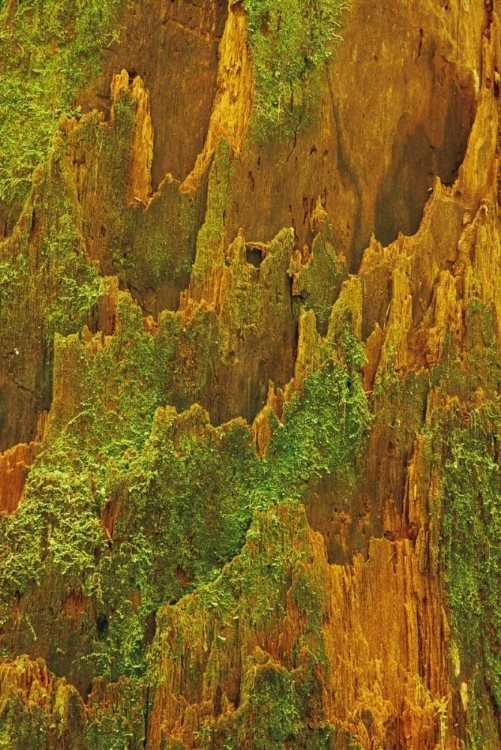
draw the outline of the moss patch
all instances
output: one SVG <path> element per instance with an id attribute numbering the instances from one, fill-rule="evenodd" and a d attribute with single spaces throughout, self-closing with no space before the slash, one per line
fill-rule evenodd
<path id="1" fill-rule="evenodd" d="M 99 69 L 102 51 L 117 38 L 116 22 L 119 10 L 125 0 L 112 0 L 81 2 L 70 0 L 23 0 L 23 2 L 11 2 L 0 11 L 0 59 L 2 74 L 0 81 L 0 140 L 2 144 L 0 159 L 0 200 L 20 205 L 28 194 L 34 168 L 45 159 L 57 123 L 62 113 L 71 113 L 76 93 Z"/>
<path id="2" fill-rule="evenodd" d="M 428 431 L 433 449 L 431 458 L 441 466 L 441 490 L 438 507 L 433 510 L 441 517 L 440 560 L 445 572 L 445 583 L 456 655 L 454 665 L 458 686 L 461 682 L 468 685 L 468 747 L 479 748 L 492 745 L 499 730 L 494 725 L 501 707 L 501 554 L 499 544 L 501 529 L 501 476 L 499 466 L 499 449 L 501 437 L 501 413 L 498 393 L 501 380 L 495 321 L 492 308 L 473 298 L 466 311 L 466 357 L 451 344 L 446 345 L 442 364 L 436 367 L 432 377 L 442 392 L 447 407 L 434 414 L 433 424 Z"/>
<path id="3" fill-rule="evenodd" d="M 316 580 L 316 565 L 303 507 L 296 503 L 286 503 L 256 514 L 241 553 L 226 567 L 218 580 L 186 598 L 175 607 L 163 608 L 159 614 L 159 634 L 152 651 L 151 668 L 158 681 L 156 690 L 162 692 L 162 680 L 176 672 L 180 657 L 184 660 L 186 677 L 180 690 L 175 686 L 170 699 L 201 705 L 205 702 L 214 707 L 214 715 L 201 717 L 200 726 L 187 746 L 202 748 L 274 748 L 301 747 L 310 750 L 330 747 L 329 740 L 334 728 L 326 721 L 323 703 L 322 665 L 325 661 L 322 638 L 319 627 L 326 601 L 322 582 Z M 285 630 L 290 608 L 299 610 L 298 633 L 288 635 L 292 641 L 284 652 L 283 662 L 267 653 L 264 644 L 274 644 L 278 633 Z M 242 660 L 238 665 L 239 684 L 235 684 L 235 659 Z"/>
<path id="4" fill-rule="evenodd" d="M 11 600 L 38 585 L 59 593 L 63 600 L 68 593 L 78 592 L 90 603 L 82 616 L 91 629 L 91 641 L 79 644 L 91 673 L 142 675 L 156 608 L 217 577 L 224 563 L 238 553 L 255 508 L 267 508 L 282 500 L 300 500 L 314 481 L 328 473 L 342 482 L 352 482 L 355 458 L 361 450 L 370 416 L 359 376 L 363 352 L 348 331 L 345 338 L 350 351 L 327 363 L 306 380 L 304 391 L 286 408 L 283 424 L 276 421 L 268 457 L 259 460 L 254 451 L 248 426 L 241 419 L 214 429 L 201 407 L 194 406 L 182 415 L 161 404 L 180 403 L 172 361 L 173 351 L 183 352 L 183 337 L 191 334 L 176 328 L 180 315 L 169 313 L 163 319 L 175 327 L 161 327 L 156 336 L 145 333 L 140 309 L 124 294 L 118 294 L 117 333 L 103 341 L 101 333 L 85 344 L 76 336 L 57 340 L 54 388 L 71 379 L 70 398 L 55 401 L 43 451 L 30 472 L 23 501 L 15 517 L 1 517 L 2 558 L 7 561 L 2 570 L 3 619 L 8 622 Z M 22 621 L 27 643 L 47 627 L 47 617 L 38 606 Z M 205 358 L 202 350 L 190 366 L 203 375 Z M 210 322 L 214 314 L 201 308 L 200 316 Z"/>
<path id="5" fill-rule="evenodd" d="M 244 0 L 243 4 L 248 16 L 249 40 L 253 51 L 255 82 L 254 126 L 259 136 L 265 139 L 273 134 L 292 135 L 307 115 L 322 66 L 332 53 L 338 34 L 342 10 L 347 5 L 341 0 L 321 0 L 317 3 L 310 0 Z"/>

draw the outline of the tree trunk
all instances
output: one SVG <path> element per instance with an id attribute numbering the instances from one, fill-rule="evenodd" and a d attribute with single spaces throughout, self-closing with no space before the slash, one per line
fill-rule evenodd
<path id="1" fill-rule="evenodd" d="M 0 747 L 69 750 L 467 749 L 501 748 L 501 415 L 500 30 L 493 0 L 337 0 L 39 0 L 10 0 L 0 10 L 0 515 Z"/>

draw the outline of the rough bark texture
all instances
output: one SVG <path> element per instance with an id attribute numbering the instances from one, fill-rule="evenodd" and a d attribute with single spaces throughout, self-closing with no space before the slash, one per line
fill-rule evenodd
<path id="1" fill-rule="evenodd" d="M 332 1 L 112 0 L 82 7 L 67 0 L 0 3 L 2 44 L 0 190 L 0 577 L 0 747 L 69 750 L 304 749 L 501 749 L 501 420 L 500 27 L 493 0 L 353 0 L 349 10 Z"/>

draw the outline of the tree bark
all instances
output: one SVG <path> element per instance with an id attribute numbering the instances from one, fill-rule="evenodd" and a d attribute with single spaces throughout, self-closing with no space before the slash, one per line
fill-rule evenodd
<path id="1" fill-rule="evenodd" d="M 1 6 L 0 193 L 0 632 L 0 747 L 70 750 L 302 749 L 428 749 L 501 748 L 501 475 L 498 464 L 501 427 L 500 31 L 493 0 L 352 0 L 349 8 L 333 0 L 199 0 L 111 0 L 82 7 L 67 0 L 11 1 Z"/>

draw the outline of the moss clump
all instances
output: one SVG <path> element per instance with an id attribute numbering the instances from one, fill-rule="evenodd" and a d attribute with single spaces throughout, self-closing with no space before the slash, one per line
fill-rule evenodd
<path id="1" fill-rule="evenodd" d="M 295 395 L 291 403 L 285 407 L 284 424 L 275 421 L 273 439 L 267 456 L 263 461 L 266 471 L 263 484 L 256 487 L 254 491 L 256 506 L 269 503 L 270 495 L 275 502 L 289 498 L 303 499 L 309 485 L 326 475 L 332 475 L 349 484 L 355 477 L 356 458 L 360 453 L 371 419 L 360 376 L 360 370 L 364 357 L 363 350 L 351 332 L 347 330 L 345 345 L 345 361 L 328 360 L 320 370 L 306 379 L 303 394 Z"/>
<path id="2" fill-rule="evenodd" d="M 196 258 L 193 268 L 191 282 L 195 287 L 205 282 L 216 262 L 224 257 L 223 245 L 224 239 L 224 220 L 228 197 L 228 189 L 230 178 L 230 144 L 222 137 L 218 142 L 210 170 L 207 194 L 207 202 L 204 222 L 198 234 Z"/>
<path id="3" fill-rule="evenodd" d="M 24 655 L 13 661 L 7 661 L 0 664 L 0 683 L 2 687 L 0 698 L 0 749 L 5 750 L 21 750 L 26 747 L 35 750 L 46 750 L 50 748 L 64 748 L 68 750 L 88 750 L 88 746 L 83 742 L 82 731 L 85 721 L 84 706 L 76 690 L 63 680 L 59 680 L 49 673 L 43 660 L 31 661 Z"/>
<path id="4" fill-rule="evenodd" d="M 42 707 L 35 705 L 27 706 L 20 697 L 13 697 L 3 701 L 0 710 L 0 749 L 5 750 L 21 750 L 28 747 L 34 750 L 46 750 L 49 731 L 50 717 Z"/>
<path id="5" fill-rule="evenodd" d="M 182 658 L 185 665 L 183 683 L 175 681 L 171 697 L 182 705 L 207 701 L 214 706 L 214 715 L 203 716 L 191 746 L 201 748 L 271 748 L 281 750 L 291 747 L 319 750 L 330 747 L 329 738 L 333 731 L 325 716 L 322 675 L 325 658 L 323 641 L 319 624 L 326 606 L 326 592 L 315 580 L 322 577 L 322 563 L 315 558 L 304 510 L 298 503 L 288 503 L 255 514 L 242 551 L 223 571 L 217 580 L 185 598 L 177 606 L 161 609 L 158 620 L 159 626 L 151 657 L 151 666 L 161 691 L 164 678 L 170 681 Z M 284 659 L 272 658 L 263 644 L 275 644 L 282 626 L 295 606 L 299 607 L 301 625 L 282 655 Z M 235 685 L 234 666 L 235 658 L 241 659 L 239 685 Z M 300 588 L 302 603 L 315 601 L 315 606 L 304 608 L 296 599 Z"/>
<path id="6" fill-rule="evenodd" d="M 3 447 L 33 439 L 35 433 L 38 413 L 50 407 L 54 332 L 66 335 L 81 328 L 88 320 L 89 312 L 100 296 L 103 286 L 97 268 L 89 259 L 83 233 L 82 218 L 71 181 L 54 153 L 45 165 L 36 170 L 32 189 L 13 234 L 0 244 L 0 277 L 6 281 L 0 292 L 0 357 L 6 377 L 2 386 L 2 398 L 7 407 L 5 418 L 1 420 L 0 442 Z"/>
<path id="7" fill-rule="evenodd" d="M 77 207 L 70 197 L 67 183 L 56 160 L 50 160 L 48 166 L 38 174 L 35 189 L 26 205 L 15 235 L 0 245 L 0 273 L 6 281 L 1 293 L 0 320 L 6 339 L 15 336 L 25 341 L 33 336 L 39 343 L 42 338 L 48 349 L 52 349 L 52 341 L 55 332 L 65 335 L 74 330 L 79 330 L 86 320 L 90 309 L 103 291 L 97 268 L 88 260 L 86 247 L 81 232 L 81 223 Z M 19 334 L 19 312 L 23 311 L 22 338 Z M 51 210 L 40 211 L 41 206 L 48 203 Z"/>
<path id="8" fill-rule="evenodd" d="M 458 642 L 462 679 L 470 682 L 473 697 L 483 701 L 486 689 L 490 695 L 495 713 L 499 713 L 501 706 L 501 552 L 499 544 L 501 533 L 501 477 L 498 458 L 501 429 L 501 412 L 490 403 L 488 407 L 472 408 L 469 414 L 459 411 L 440 429 L 446 435 L 444 449 L 445 459 L 442 486 L 443 521 L 441 542 L 442 558 L 446 568 L 445 579 L 454 635 Z M 470 725 L 471 739 L 480 747 L 489 733 L 473 700 Z M 483 680 L 478 680 L 476 674 L 479 664 Z M 470 423 L 467 427 L 461 426 L 465 419 Z"/>
<path id="9" fill-rule="evenodd" d="M 300 298 L 306 310 L 314 309 L 318 329 L 322 336 L 326 335 L 333 305 L 338 297 L 342 283 L 347 277 L 347 270 L 344 256 L 335 252 L 332 227 L 329 222 L 315 237 L 312 244 L 311 256 L 304 265 L 294 258 L 288 271 L 289 275 L 293 277 L 293 294 Z"/>
<path id="10" fill-rule="evenodd" d="M 153 196 L 147 210 L 138 202 L 130 203 L 128 198 L 132 141 L 135 127 L 136 104 L 129 90 L 123 88 L 113 106 L 113 122 L 112 127 L 95 111 L 83 116 L 76 127 L 74 122 L 63 123 L 54 147 L 73 194 L 78 196 L 84 234 L 90 257 L 99 259 L 102 274 L 116 274 L 122 286 L 133 290 L 147 312 L 156 315 L 159 309 L 178 307 L 179 292 L 188 287 L 195 250 L 197 233 L 203 217 L 206 183 L 195 193 L 181 192 L 179 182 L 165 180 L 160 191 Z M 159 300 L 153 309 L 149 309 L 148 297 L 152 295 Z"/>
<path id="11" fill-rule="evenodd" d="M 286 135 L 294 133 L 307 113 L 313 89 L 318 80 L 321 67 L 331 54 L 338 35 L 342 10 L 347 6 L 342 0 L 321 0 L 317 2 L 310 0 L 244 0 L 243 4 L 248 16 L 249 40 L 253 50 L 255 83 L 255 108 L 254 124 L 259 136 L 265 139 L 278 131 Z"/>
<path id="12" fill-rule="evenodd" d="M 447 408 L 435 412 L 427 431 L 431 446 L 430 457 L 441 470 L 441 490 L 439 500 L 433 510 L 440 523 L 439 559 L 445 574 L 445 585 L 454 642 L 454 665 L 458 690 L 461 682 L 468 686 L 469 701 L 467 730 L 469 747 L 474 749 L 492 745 L 498 735 L 496 723 L 501 707 L 501 554 L 499 546 L 501 531 L 501 475 L 499 467 L 499 452 L 501 429 L 501 412 L 498 393 L 501 376 L 495 319 L 492 308 L 474 298 L 468 306 L 465 316 L 466 338 L 463 352 L 449 341 L 444 348 L 443 361 L 432 371 L 432 379 Z"/>
<path id="13" fill-rule="evenodd" d="M 106 496 L 124 509 L 115 527 L 112 555 L 103 557 L 100 568 L 104 610 L 114 612 L 106 642 L 96 643 L 95 659 L 104 666 L 109 659 L 113 676 L 140 672 L 147 651 L 144 635 L 148 622 L 162 603 L 177 600 L 185 592 L 216 577 L 224 564 L 238 552 L 255 508 L 265 509 L 284 499 L 301 499 L 315 481 L 329 473 L 341 481 L 352 482 L 356 457 L 360 451 L 370 418 L 358 373 L 347 366 L 330 362 L 318 373 L 307 379 L 303 397 L 298 396 L 287 409 L 283 425 L 277 422 L 269 454 L 264 460 L 254 454 L 247 425 L 239 420 L 217 429 L 210 427 L 206 413 L 197 406 L 178 417 L 173 409 L 157 410 L 151 436 L 141 453 L 127 467 L 121 460 L 116 464 L 105 491 Z M 141 606 L 135 610 L 131 602 L 130 591 L 141 591 Z M 304 608 L 312 603 L 304 599 Z"/>
<path id="14" fill-rule="evenodd" d="M 188 376 L 203 386 L 207 364 L 203 350 L 184 363 L 173 358 L 175 352 L 183 353 L 192 332 L 183 328 L 181 314 L 165 313 L 155 337 L 144 331 L 141 312 L 128 295 L 118 293 L 117 332 L 103 341 L 101 333 L 85 343 L 75 335 L 57 341 L 54 384 L 71 381 L 70 397 L 55 400 L 43 451 L 29 473 L 23 501 L 15 516 L 1 517 L 3 618 L 9 618 L 9 602 L 38 585 L 57 592 L 63 601 L 68 592 L 79 592 L 93 603 L 84 616 L 91 619 L 81 657 L 92 672 L 136 676 L 144 672 L 148 641 L 157 608 L 217 576 L 225 562 L 238 553 L 255 508 L 267 508 L 282 500 L 300 500 L 327 473 L 343 482 L 351 482 L 370 416 L 359 374 L 364 352 L 347 330 L 344 344 L 346 352 L 306 379 L 303 392 L 285 409 L 284 424 L 275 421 L 269 455 L 261 460 L 254 452 L 248 427 L 241 419 L 213 429 L 205 412 L 197 405 L 181 415 L 161 404 L 179 403 L 178 383 Z M 23 625 L 28 644 L 30 627 L 38 638 L 50 618 L 37 607 L 24 618 Z M 213 312 L 201 307 L 197 326 L 212 326 Z M 99 616 L 107 627 L 99 627 Z"/>
<path id="15" fill-rule="evenodd" d="M 99 71 L 102 50 L 110 45 L 116 38 L 117 32 L 114 23 L 123 0 L 94 0 L 76 3 L 72 0 L 23 0 L 23 2 L 10 3 L 0 11 L 0 59 L 2 74 L 0 81 L 0 140 L 2 147 L 0 158 L 0 201 L 21 203 L 28 193 L 33 170 L 45 158 L 60 115 L 72 111 L 77 90 Z"/>
<path id="16" fill-rule="evenodd" d="M 158 410 L 152 434 L 143 452 L 122 475 L 117 471 L 115 481 L 108 482 L 108 493 L 112 502 L 122 503 L 124 509 L 115 525 L 111 555 L 105 556 L 100 567 L 102 578 L 102 605 L 105 612 L 113 612 L 106 642 L 96 645 L 95 659 L 111 659 L 112 676 L 122 672 L 136 674 L 143 669 L 147 648 L 145 633 L 160 604 L 179 599 L 184 591 L 217 577 L 224 563 L 239 551 L 249 519 L 249 507 L 242 501 L 259 466 L 251 448 L 249 432 L 238 423 L 219 430 L 210 427 L 206 414 L 197 406 L 179 418 L 173 409 Z M 140 592 L 140 607 L 134 607 L 131 598 L 132 591 Z"/>
<path id="17" fill-rule="evenodd" d="M 114 684 L 108 684 L 105 680 L 99 679 L 95 681 L 93 693 L 88 698 L 86 716 L 87 720 L 84 736 L 83 747 L 87 750 L 142 750 L 146 745 L 146 714 L 147 691 L 143 680 L 132 680 L 123 678 Z"/>

